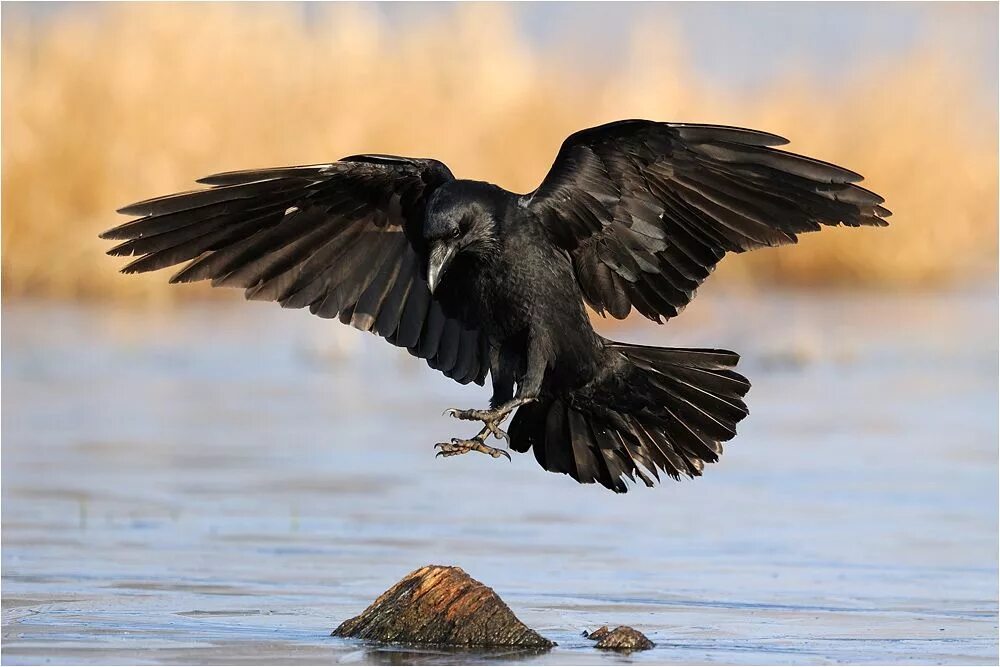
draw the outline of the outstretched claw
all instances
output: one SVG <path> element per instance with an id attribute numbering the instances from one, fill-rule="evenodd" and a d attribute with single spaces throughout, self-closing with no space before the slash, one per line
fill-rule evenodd
<path id="1" fill-rule="evenodd" d="M 495 412 L 476 410 L 462 410 L 454 408 L 450 408 L 444 412 L 444 415 L 459 419 L 473 421 L 482 421 L 485 426 L 485 430 L 492 434 L 495 438 L 505 440 L 509 445 L 510 440 L 508 434 L 498 425 L 503 422 L 504 415 L 498 418 Z"/>
<path id="2" fill-rule="evenodd" d="M 454 418 L 473 421 L 482 421 L 491 416 L 486 411 L 470 409 L 465 409 L 449 408 L 443 412 L 443 416 L 450 416 Z"/>
<path id="3" fill-rule="evenodd" d="M 498 458 L 502 455 L 511 460 L 509 453 L 505 450 L 487 446 L 478 436 L 470 440 L 453 438 L 450 443 L 437 443 L 434 447 L 440 450 L 434 457 L 447 457 L 465 454 L 471 451 L 477 451 L 488 455 L 494 458 Z"/>
<path id="4" fill-rule="evenodd" d="M 509 445 L 510 441 L 508 434 L 499 426 L 514 409 L 535 399 L 519 398 L 511 401 L 492 410 L 459 409 L 449 408 L 443 414 L 457 419 L 483 422 L 485 426 L 483 433 L 490 432 L 496 439 L 504 439 Z"/>

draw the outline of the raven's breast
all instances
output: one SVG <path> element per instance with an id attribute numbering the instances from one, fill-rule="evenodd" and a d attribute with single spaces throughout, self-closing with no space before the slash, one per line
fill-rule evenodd
<path id="1" fill-rule="evenodd" d="M 602 357 L 603 348 L 590 323 L 569 257 L 564 251 L 552 245 L 544 235 L 528 231 L 512 234 L 506 239 L 500 258 L 487 269 L 481 272 L 477 279 L 477 299 L 482 309 L 483 328 L 493 343 L 512 353 L 526 354 L 526 350 L 511 349 L 527 345 L 529 340 L 541 341 L 549 357 L 547 378 L 560 383 L 575 384 L 588 382 Z"/>

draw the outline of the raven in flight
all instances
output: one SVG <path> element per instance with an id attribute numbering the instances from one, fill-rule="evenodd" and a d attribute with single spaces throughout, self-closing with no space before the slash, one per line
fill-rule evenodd
<path id="1" fill-rule="evenodd" d="M 170 282 L 212 281 L 212 285 L 244 288 L 248 299 L 273 301 L 378 334 L 458 382 L 483 384 L 488 373 L 494 389 L 489 410 L 447 410 L 452 417 L 484 423 L 477 436 L 435 445 L 445 457 L 474 451 L 510 458 L 506 451 L 485 444 L 492 434 L 518 452 L 532 450 L 542 468 L 625 493 L 625 477 L 651 486 L 661 471 L 675 478 L 701 475 L 705 462 L 714 462 L 748 411 L 743 399 L 751 384 L 733 369 L 740 357 L 727 350 L 647 347 L 608 340 L 594 332 L 584 305 L 622 320 L 634 309 L 659 324 L 680 312 L 725 253 L 797 242 L 797 234 L 829 225 L 886 226 L 883 198 L 856 185 L 863 177 L 845 168 L 773 148 L 788 141 L 770 133 L 733 127 L 626 120 L 579 131 L 565 140 L 548 175 L 534 192 L 518 195 L 486 182 L 458 179 L 438 160 L 381 155 L 356 155 L 328 164 L 227 172 L 199 179 L 210 188 L 145 200 L 118 211 L 138 218 L 103 233 L 101 238 L 125 240 L 108 254 L 140 257 L 123 268 L 124 273 L 146 272 L 187 262 Z M 516 409 L 507 434 L 500 425 Z"/>

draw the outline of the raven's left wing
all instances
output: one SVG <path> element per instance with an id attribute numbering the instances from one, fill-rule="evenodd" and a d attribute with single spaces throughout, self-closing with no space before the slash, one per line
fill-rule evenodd
<path id="1" fill-rule="evenodd" d="M 211 188 L 147 200 L 125 207 L 118 212 L 141 217 L 102 233 L 102 238 L 125 240 L 108 252 L 112 255 L 139 255 L 122 272 L 137 273 L 188 263 L 170 282 L 186 282 L 210 279 L 213 285 L 244 288 L 248 299 L 275 301 L 290 309 L 307 307 L 318 316 L 338 319 L 362 330 L 371 331 L 406 349 L 457 381 L 483 383 L 489 368 L 488 341 L 459 295 L 443 290 L 432 296 L 426 282 L 426 252 L 421 233 L 427 200 L 435 188 L 454 178 L 446 166 L 436 160 L 364 155 L 350 157 L 330 164 L 222 173 L 199 180 Z"/>
<path id="2" fill-rule="evenodd" d="M 827 163 L 771 148 L 788 142 L 773 134 L 733 127 L 626 120 L 583 130 L 566 138 L 548 175 L 537 190 L 521 198 L 521 204 L 535 212 L 555 243 L 569 251 L 585 299 L 596 311 L 622 319 L 635 307 L 643 315 L 658 322 L 676 315 L 693 297 L 695 291 L 726 253 L 797 242 L 796 234 L 820 229 L 821 225 L 884 226 L 890 212 L 882 206 L 883 198 L 852 183 L 862 180 L 861 175 Z"/>

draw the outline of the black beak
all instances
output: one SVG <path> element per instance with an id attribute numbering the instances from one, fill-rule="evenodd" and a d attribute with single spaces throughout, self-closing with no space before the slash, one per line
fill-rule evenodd
<path id="1" fill-rule="evenodd" d="M 433 247 L 430 253 L 428 269 L 427 281 L 430 292 L 433 294 L 454 257 L 457 249 L 454 245 L 442 242 Z"/>

